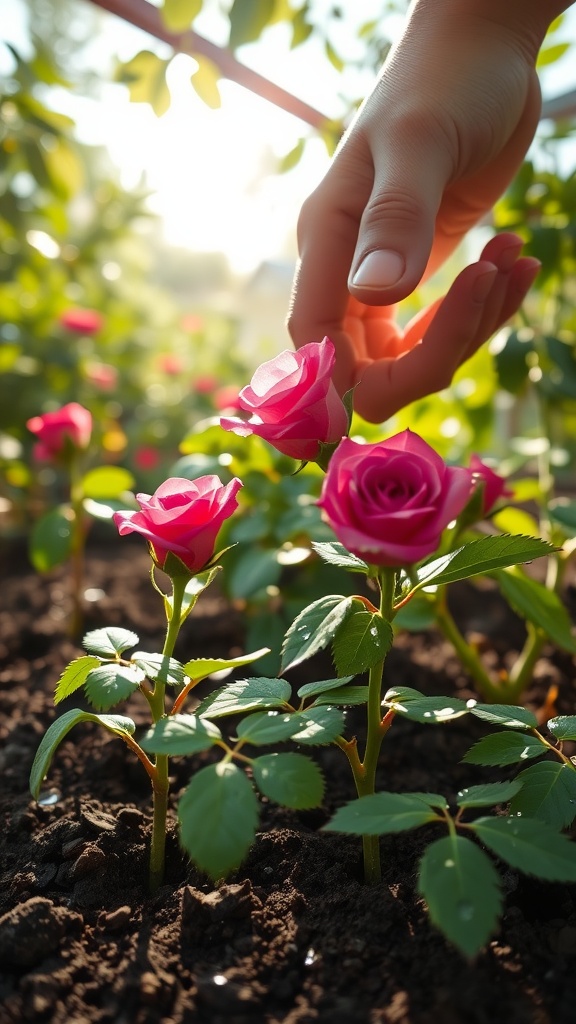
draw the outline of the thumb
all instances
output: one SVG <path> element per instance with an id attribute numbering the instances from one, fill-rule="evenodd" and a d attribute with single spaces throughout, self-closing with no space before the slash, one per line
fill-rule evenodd
<path id="1" fill-rule="evenodd" d="M 409 136 L 405 135 L 387 150 L 394 160 L 386 160 L 383 166 L 375 168 L 374 186 L 360 222 L 357 244 L 352 261 L 348 284 L 349 292 L 361 302 L 371 305 L 387 305 L 401 300 L 416 288 L 423 277 L 433 245 L 436 219 L 444 191 L 452 172 L 452 163 L 440 147 L 415 145 Z"/>

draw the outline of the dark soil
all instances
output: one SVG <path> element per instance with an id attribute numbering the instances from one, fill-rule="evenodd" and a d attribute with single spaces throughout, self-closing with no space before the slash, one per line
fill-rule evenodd
<path id="1" fill-rule="evenodd" d="M 244 865 L 217 889 L 180 854 L 173 820 L 169 840 L 166 884 L 151 898 L 145 888 L 151 802 L 146 775 L 125 745 L 88 724 L 76 727 L 59 749 L 45 786 L 54 803 L 39 805 L 30 800 L 26 782 L 34 753 L 47 725 L 79 696 L 55 709 L 51 698 L 58 675 L 80 648 L 65 635 L 69 611 L 64 574 L 38 579 L 17 549 L 5 561 L 0 597 L 0 812 L 0 1022 L 168 1024 L 281 1024 L 365 1022 L 369 1024 L 574 1024 L 576 1002 L 576 889 L 504 872 L 505 910 L 499 932 L 472 964 L 464 960 L 430 924 L 414 885 L 426 831 L 382 839 L 384 881 L 374 889 L 361 884 L 361 846 L 355 839 L 319 832 L 336 806 L 355 796 L 347 764 L 337 748 L 325 748 L 317 754 L 327 777 L 326 804 L 319 810 L 297 814 L 262 804 L 261 831 Z M 480 721 L 464 718 L 444 727 L 421 727 L 397 720 L 384 744 L 379 785 L 394 790 L 433 790 L 451 797 L 461 786 L 488 780 L 487 772 L 459 764 L 464 751 L 485 731 Z M 92 590 L 85 626 L 124 625 L 138 632 L 143 649 L 158 650 L 164 633 L 161 602 L 148 583 L 149 558 L 141 546 L 124 542 L 89 552 L 86 586 Z M 450 648 L 435 634 L 401 637 L 388 661 L 388 682 L 439 693 L 473 696 Z M 183 658 L 236 654 L 243 650 L 242 616 L 208 591 L 183 630 L 178 654 Z M 496 661 L 521 644 L 522 632 L 491 592 L 462 587 L 456 604 L 468 630 L 493 640 Z M 540 707 L 552 683 L 559 686 L 558 711 L 574 712 L 573 664 L 566 656 L 545 652 L 527 703 Z M 174 800 L 205 756 L 173 760 Z M 144 712 L 136 702 L 127 712 L 144 726 Z"/>

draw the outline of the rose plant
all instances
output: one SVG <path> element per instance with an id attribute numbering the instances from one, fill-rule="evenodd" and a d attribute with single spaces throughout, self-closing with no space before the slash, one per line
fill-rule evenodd
<path id="1" fill-rule="evenodd" d="M 99 714 L 79 708 L 69 709 L 49 727 L 38 749 L 30 775 L 31 793 L 36 799 L 57 747 L 76 724 L 92 721 L 123 740 L 139 759 L 150 779 L 153 792 L 153 817 L 150 853 L 149 885 L 153 891 L 162 883 L 164 872 L 167 809 L 169 794 L 169 754 L 194 754 L 213 747 L 223 752 L 222 759 L 199 770 L 180 800 L 179 813 L 182 845 L 207 872 L 217 879 L 238 865 L 253 840 L 258 818 L 258 801 L 243 768 L 249 767 L 262 795 L 293 808 L 313 807 L 321 801 L 324 788 L 321 772 L 309 758 L 297 753 L 248 758 L 242 749 L 248 741 L 260 742 L 239 731 L 236 740 L 229 744 L 207 716 L 188 714 L 182 710 L 194 687 L 213 673 L 245 666 L 267 653 L 266 649 L 232 659 L 194 659 L 183 664 L 172 656 L 179 632 L 201 593 L 214 581 L 221 568 L 214 544 L 221 527 L 237 508 L 238 478 L 225 485 L 215 475 L 196 479 L 172 478 L 164 482 L 153 495 L 138 494 L 139 510 L 120 511 L 113 516 L 120 534 L 139 533 L 147 540 L 153 565 L 151 575 L 153 585 L 162 594 L 167 621 L 166 638 L 161 653 L 138 650 L 127 654 L 140 640 L 131 630 L 112 627 L 90 631 L 83 639 L 86 654 L 71 662 L 56 685 L 55 700 L 57 704 L 83 687 L 87 701 Z M 235 685 L 250 691 L 249 707 L 266 709 L 291 693 L 287 682 L 254 678 Z M 139 741 L 134 737 L 135 725 L 131 718 L 107 712 L 136 693 L 147 702 L 153 725 Z M 314 719 L 301 714 L 298 723 L 303 743 L 316 741 L 303 735 L 314 730 Z M 160 589 L 154 572 L 161 569 L 171 582 L 170 593 Z M 228 688 L 227 713 L 234 712 L 234 683 Z M 169 712 L 166 708 L 166 688 L 176 693 Z"/>
<path id="2" fill-rule="evenodd" d="M 32 452 L 33 459 L 38 463 L 49 463 L 64 475 L 69 494 L 69 501 L 59 502 L 37 519 L 31 532 L 29 548 L 31 561 L 38 571 L 45 572 L 71 559 L 71 592 L 73 607 L 70 623 L 70 633 L 75 636 L 82 626 L 82 596 L 84 551 L 90 519 L 110 519 L 115 503 L 133 484 L 132 475 L 124 469 L 112 466 L 88 467 L 93 431 L 93 418 L 90 411 L 78 403 L 71 402 L 58 409 L 34 416 L 26 422 L 28 429 L 37 439 Z"/>

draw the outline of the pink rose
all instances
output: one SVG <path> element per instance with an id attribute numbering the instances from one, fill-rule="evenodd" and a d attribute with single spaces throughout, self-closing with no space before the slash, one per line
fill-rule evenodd
<path id="1" fill-rule="evenodd" d="M 116 388 L 118 381 L 118 372 L 115 367 L 109 364 L 94 362 L 87 365 L 85 369 L 85 374 L 88 381 L 96 387 L 103 391 L 110 391 Z"/>
<path id="2" fill-rule="evenodd" d="M 103 324 L 103 316 L 98 312 L 93 310 L 81 308 L 70 308 L 60 315 L 60 322 L 67 330 L 86 335 L 92 335 L 98 332 L 101 328 Z"/>
<path id="3" fill-rule="evenodd" d="M 309 343 L 295 352 L 287 350 L 257 368 L 250 385 L 241 390 L 239 398 L 241 408 L 252 415 L 248 422 L 237 419 L 220 418 L 222 427 L 242 436 L 255 434 L 263 438 L 284 454 L 300 460 L 315 460 L 319 452 L 319 442 L 336 443 L 348 432 L 348 414 L 331 380 L 335 359 L 334 345 L 327 337 L 320 343 Z"/>
<path id="4" fill-rule="evenodd" d="M 208 475 L 192 481 L 184 478 L 170 478 L 160 485 L 153 495 L 140 494 L 136 495 L 141 511 L 121 511 L 114 514 L 113 518 L 121 536 L 133 532 L 139 533 L 146 538 L 150 546 L 152 556 L 157 565 L 162 568 L 170 551 L 187 566 L 191 574 L 198 572 L 207 564 L 213 555 L 216 537 L 224 521 L 230 517 L 237 507 L 236 495 L 242 484 L 236 477 L 225 486 L 216 475 Z"/>
<path id="5" fill-rule="evenodd" d="M 51 461 L 58 457 L 65 449 L 67 439 L 76 449 L 85 449 L 90 442 L 92 427 L 92 417 L 90 412 L 78 403 L 72 402 L 55 411 L 34 417 L 27 421 L 27 428 L 40 439 L 34 448 L 34 457 L 39 461 Z"/>
<path id="6" fill-rule="evenodd" d="M 418 435 L 408 429 L 386 440 L 372 444 L 361 444 L 345 438 L 333 454 L 324 483 L 319 503 L 326 519 L 340 541 L 349 551 L 374 564 L 390 566 L 403 566 L 418 562 L 438 549 L 442 532 L 461 512 L 469 500 L 473 487 L 472 475 L 468 469 L 448 467 L 436 452 Z"/>
<path id="7" fill-rule="evenodd" d="M 483 491 L 482 508 L 483 515 L 487 515 L 501 498 L 505 498 L 512 497 L 514 492 L 506 486 L 506 482 L 503 477 L 498 474 L 482 461 L 477 454 L 472 454 L 470 461 L 470 467 L 475 479 L 475 483 L 483 483 L 484 487 Z"/>

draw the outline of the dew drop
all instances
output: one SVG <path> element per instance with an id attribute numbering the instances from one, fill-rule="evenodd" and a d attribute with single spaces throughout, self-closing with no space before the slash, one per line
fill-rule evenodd
<path id="1" fill-rule="evenodd" d="M 100 588 L 89 588 L 84 591 L 84 599 L 88 602 L 97 602 L 106 597 L 105 591 Z"/>
<path id="2" fill-rule="evenodd" d="M 446 859 L 444 863 L 444 867 L 448 868 L 452 868 L 455 867 L 455 862 L 451 859 Z"/>
<path id="3" fill-rule="evenodd" d="M 37 801 L 40 806 L 53 806 L 58 803 L 61 798 L 60 792 L 56 789 L 52 788 L 41 793 Z"/>
<path id="4" fill-rule="evenodd" d="M 307 950 L 304 962 L 305 966 L 310 966 L 314 963 L 317 958 L 316 951 L 311 947 Z"/>
<path id="5" fill-rule="evenodd" d="M 458 915 L 463 921 L 467 922 L 472 920 L 474 916 L 475 912 L 474 908 L 471 904 L 467 903 L 461 903 L 458 907 Z"/>
<path id="6" fill-rule="evenodd" d="M 219 974 L 215 974 L 212 979 L 213 983 L 218 986 L 223 986 L 227 984 L 228 980 L 226 976 Z"/>

